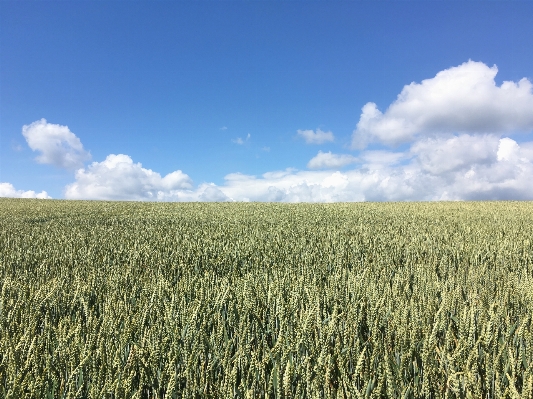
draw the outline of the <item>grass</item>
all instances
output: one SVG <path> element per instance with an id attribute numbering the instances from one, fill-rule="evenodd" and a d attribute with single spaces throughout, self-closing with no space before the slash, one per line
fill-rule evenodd
<path id="1" fill-rule="evenodd" d="M 0 398 L 378 398 L 531 398 L 533 381 L 532 331 L 533 299 L 533 202 L 502 202 L 309 204 L 203 203 L 173 204 L 0 199 Z"/>

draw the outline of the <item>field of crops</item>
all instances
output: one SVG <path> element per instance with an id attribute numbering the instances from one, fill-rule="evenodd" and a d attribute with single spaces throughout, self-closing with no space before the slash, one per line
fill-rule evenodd
<path id="1" fill-rule="evenodd" d="M 0 199 L 0 398 L 428 398 L 532 398 L 533 379 L 533 202 L 474 203 L 240 204 L 172 204 Z"/>

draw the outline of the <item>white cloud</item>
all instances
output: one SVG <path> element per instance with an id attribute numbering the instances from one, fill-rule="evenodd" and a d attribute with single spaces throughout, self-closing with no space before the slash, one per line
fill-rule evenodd
<path id="1" fill-rule="evenodd" d="M 496 161 L 499 142 L 499 138 L 494 135 L 489 135 L 477 136 L 464 134 L 459 136 L 454 136 L 447 138 L 429 138 L 420 140 L 412 145 L 410 151 L 416 158 L 421 170 L 436 175 L 440 175 L 470 167 L 472 165 L 490 165 Z M 516 144 L 512 139 L 503 139 L 509 140 Z"/>
<path id="2" fill-rule="evenodd" d="M 375 150 L 371 151 L 366 151 L 361 154 L 361 160 L 365 168 L 376 169 L 380 169 L 384 167 L 391 166 L 397 164 L 402 161 L 411 157 L 408 153 L 400 152 L 394 152 L 382 150 Z"/>
<path id="3" fill-rule="evenodd" d="M 297 130 L 297 134 L 303 138 L 307 144 L 322 144 L 326 142 L 334 142 L 334 136 L 331 131 L 325 132 L 318 128 L 315 133 L 313 130 Z"/>
<path id="4" fill-rule="evenodd" d="M 222 202 L 229 201 L 229 199 L 216 185 L 212 184 L 204 184 L 195 192 L 197 193 L 191 192 L 192 196 L 189 198 L 193 199 L 196 193 L 198 196 L 198 200 L 202 201 L 211 202 Z"/>
<path id="5" fill-rule="evenodd" d="M 355 157 L 348 154 L 334 154 L 330 152 L 325 153 L 320 150 L 317 155 L 310 160 L 306 166 L 310 169 L 337 169 L 356 162 L 359 160 Z"/>
<path id="6" fill-rule="evenodd" d="M 23 198 L 30 198 L 49 199 L 53 198 L 49 196 L 46 191 L 42 191 L 39 193 L 35 193 L 37 192 L 31 190 L 27 191 L 20 190 L 16 190 L 14 186 L 10 183 L 5 182 L 0 184 L 0 197 Z"/>
<path id="7" fill-rule="evenodd" d="M 266 173 L 259 177 L 240 174 L 231 174 L 225 177 L 225 184 L 216 187 L 229 199 L 235 201 L 328 202 L 345 201 L 393 201 L 418 200 L 533 199 L 533 187 L 531 183 L 533 174 L 533 142 L 519 143 L 509 138 L 499 138 L 494 135 L 462 135 L 447 138 L 429 139 L 425 138 L 415 142 L 411 148 L 403 152 L 371 151 L 363 152 L 360 156 L 361 167 L 343 172 L 286 170 Z"/>
<path id="8" fill-rule="evenodd" d="M 520 146 L 513 140 L 509 138 L 504 138 L 499 141 L 498 150 L 496 156 L 498 161 L 511 161 L 517 158 L 517 156 L 520 152 Z"/>
<path id="9" fill-rule="evenodd" d="M 317 172 L 297 171 L 289 169 L 282 171 L 264 173 L 260 178 L 253 176 L 236 173 L 225 176 L 225 184 L 218 187 L 227 197 L 234 201 L 303 202 L 332 202 L 340 199 L 337 191 L 346 185 L 345 176 L 339 172 Z"/>
<path id="10" fill-rule="evenodd" d="M 24 125 L 22 129 L 22 133 L 26 140 L 29 147 L 34 151 L 39 151 L 41 154 L 36 158 L 37 162 L 44 164 L 51 164 L 61 168 L 73 170 L 82 167 L 85 162 L 91 159 L 91 154 L 85 151 L 79 138 L 65 126 L 48 123 L 44 118 L 28 125 Z"/>
<path id="11" fill-rule="evenodd" d="M 246 138 L 244 139 L 243 139 L 240 137 L 237 138 L 232 140 L 232 142 L 239 145 L 243 145 L 246 142 L 250 140 L 252 134 L 248 133 Z"/>
<path id="12" fill-rule="evenodd" d="M 413 189 L 405 184 L 404 172 L 394 171 L 366 170 L 360 169 L 343 172 L 337 171 L 286 171 L 264 174 L 260 177 L 235 174 L 226 176 L 224 185 L 218 187 L 227 197 L 234 201 L 255 201 L 306 202 L 337 202 L 375 200 L 400 200 L 405 199 L 414 194 Z"/>
<path id="13" fill-rule="evenodd" d="M 441 200 L 474 200 L 533 199 L 533 141 L 519 142 L 508 136 L 512 133 L 533 131 L 533 96 L 531 83 L 526 79 L 496 86 L 494 79 L 498 69 L 470 61 L 459 66 L 438 73 L 436 77 L 406 86 L 393 104 L 382 114 L 373 103 L 366 104 L 353 136 L 352 146 L 362 148 L 373 142 L 389 145 L 409 143 L 403 150 L 363 150 L 357 156 L 319 152 L 309 162 L 307 172 L 290 169 L 268 172 L 256 177 L 235 172 L 224 177 L 224 184 L 203 183 L 194 188 L 190 178 L 181 171 L 172 172 L 164 177 L 133 162 L 128 155 L 110 155 L 102 163 L 95 162 L 85 169 L 78 170 L 75 182 L 65 188 L 65 197 L 72 198 L 177 201 L 262 201 L 307 202 Z M 311 145 L 334 140 L 333 133 L 316 130 L 298 130 L 298 134 Z M 357 167 L 351 170 L 335 171 L 326 169 L 338 169 L 357 162 Z M 232 141 L 240 145 L 251 139 L 249 133 L 246 139 L 238 138 Z"/>
<path id="14" fill-rule="evenodd" d="M 12 150 L 18 152 L 22 151 L 23 149 L 22 145 L 12 140 L 11 145 Z"/>
<path id="15" fill-rule="evenodd" d="M 67 186 L 65 190 L 65 198 L 70 199 L 151 200 L 166 200 L 179 199 L 180 190 L 192 188 L 192 180 L 185 174 L 179 170 L 170 173 L 163 177 L 159 173 L 143 168 L 140 163 L 134 163 L 129 156 L 121 154 L 117 155 L 111 153 L 103 162 L 94 162 L 86 169 L 81 169 L 76 172 L 75 182 Z"/>
<path id="16" fill-rule="evenodd" d="M 376 103 L 369 102 L 362 109 L 362 114 L 352 137 L 352 147 L 361 149 L 374 142 L 392 145 L 410 142 L 420 137 L 447 134 L 491 134 L 500 135 L 533 130 L 533 85 L 526 77 L 517 82 L 507 81 L 498 87 L 494 79 L 498 71 L 496 65 L 491 68 L 480 62 L 469 61 L 461 65 L 441 71 L 433 78 L 405 86 L 395 102 L 383 113 L 377 108 Z"/>
<path id="17" fill-rule="evenodd" d="M 181 171 L 175 171 L 163 177 L 158 173 L 144 168 L 126 155 L 109 155 L 102 163 L 94 162 L 86 169 L 80 169 L 76 174 L 76 181 L 65 188 L 65 197 L 71 199 L 143 200 L 160 201 L 253 201 L 318 202 L 371 201 L 508 199 L 533 199 L 533 142 L 519 143 L 509 137 L 501 138 L 495 135 L 463 135 L 444 138 L 423 138 L 414 143 L 409 150 L 401 152 L 379 151 L 363 151 L 359 157 L 360 167 L 342 172 L 323 170 L 300 171 L 293 169 L 268 172 L 258 177 L 234 172 L 226 176 L 223 184 L 204 183 L 194 188 L 191 179 Z"/>

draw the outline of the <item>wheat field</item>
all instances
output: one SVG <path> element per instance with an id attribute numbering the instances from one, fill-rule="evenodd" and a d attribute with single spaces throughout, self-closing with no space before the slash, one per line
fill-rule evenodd
<path id="1" fill-rule="evenodd" d="M 533 202 L 478 202 L 317 204 L 195 203 L 180 204 L 0 199 L 0 398 L 533 398 Z"/>

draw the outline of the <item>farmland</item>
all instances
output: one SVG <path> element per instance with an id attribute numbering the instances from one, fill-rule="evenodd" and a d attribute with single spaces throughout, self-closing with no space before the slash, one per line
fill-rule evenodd
<path id="1" fill-rule="evenodd" d="M 178 204 L 0 199 L 0 398 L 362 398 L 533 398 L 533 202 L 304 204 L 210 203 Z"/>

